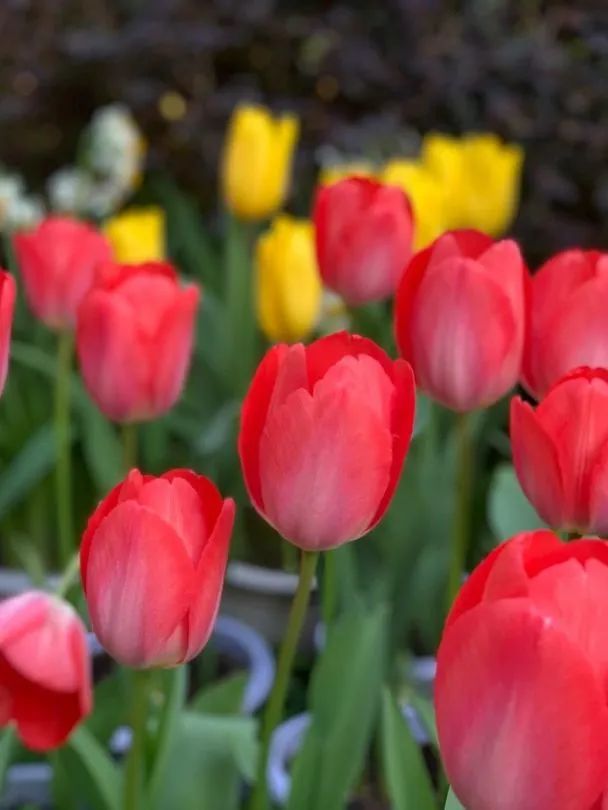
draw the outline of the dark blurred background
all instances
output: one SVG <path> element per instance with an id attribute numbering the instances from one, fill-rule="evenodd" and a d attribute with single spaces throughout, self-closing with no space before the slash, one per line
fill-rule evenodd
<path id="1" fill-rule="evenodd" d="M 526 161 L 523 200 L 515 231 L 533 264 L 568 244 L 608 247 L 608 2 L 471 0 L 463 3 L 420 0 L 161 0 L 2 0 L 0 7 L 0 161 L 39 185 L 52 170 L 73 159 L 79 134 L 97 106 L 119 100 L 130 107 L 148 139 L 150 168 L 169 172 L 210 211 L 214 205 L 218 154 L 229 112 L 239 99 L 258 99 L 274 107 L 295 109 L 303 120 L 295 188 L 308 192 L 328 146 L 344 156 L 386 156 L 412 147 L 416 133 L 436 129 L 452 133 L 487 129 L 525 145 Z"/>

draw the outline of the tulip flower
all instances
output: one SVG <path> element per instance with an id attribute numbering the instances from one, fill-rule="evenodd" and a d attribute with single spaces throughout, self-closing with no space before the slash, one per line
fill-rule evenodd
<path id="1" fill-rule="evenodd" d="M 259 220 L 269 217 L 281 207 L 286 195 L 290 177 L 293 152 L 298 134 L 298 121 L 293 115 L 285 115 L 275 119 L 265 107 L 253 105 L 241 105 L 233 112 L 223 153 L 222 169 L 223 194 L 227 206 L 237 218 L 244 220 Z"/>
<path id="2" fill-rule="evenodd" d="M 313 218 L 315 223 L 317 255 L 321 275 L 326 285 L 339 294 L 351 305 L 358 305 L 387 298 L 394 293 L 412 251 L 413 225 L 411 208 L 408 199 L 399 188 L 383 185 L 374 180 L 362 178 L 350 178 L 319 189 L 315 201 Z"/>
<path id="3" fill-rule="evenodd" d="M 3 392 L 6 381 L 8 370 L 10 343 L 14 308 L 16 294 L 16 285 L 13 276 L 0 269 L 0 394 Z"/>
<path id="4" fill-rule="evenodd" d="M 535 410 L 519 398 L 514 398 L 511 404 L 511 440 L 515 467 L 522 489 L 543 520 L 554 528 L 580 533 L 586 532 L 608 536 L 608 370 L 581 368 L 570 373 L 555 384 Z"/>
<path id="5" fill-rule="evenodd" d="M 281 341 L 292 342 L 306 338 L 315 326 L 321 305 L 322 287 L 316 260 L 312 224 L 305 220 L 297 220 L 284 215 L 276 218 L 271 228 L 258 239 L 256 253 L 257 275 L 257 299 L 258 319 L 263 332 L 271 342 Z"/>
<path id="6" fill-rule="evenodd" d="M 524 338 L 525 293 L 527 274 L 517 243 L 509 240 L 494 243 L 489 237 L 474 231 L 447 232 L 425 250 L 415 255 L 405 272 L 396 297 L 395 318 L 396 339 L 402 356 L 412 364 L 418 386 L 430 396 L 452 410 L 463 412 L 492 405 L 515 384 L 520 373 Z"/>
<path id="7" fill-rule="evenodd" d="M 0 712 L 0 725 L 14 724 L 21 740 L 28 748 L 41 752 L 56 748 L 63 744 L 77 724 L 90 713 L 92 701 L 90 666 L 84 625 L 70 605 L 56 597 L 40 591 L 31 591 L 0 602 L 0 690 L 2 697 Z"/>
<path id="8" fill-rule="evenodd" d="M 523 161 L 523 151 L 518 145 L 505 144 L 493 134 L 472 134 L 459 138 L 432 133 L 424 138 L 421 158 L 425 166 L 436 175 L 445 188 L 446 196 L 445 213 L 447 228 L 474 228 L 495 237 L 504 234 L 514 218 L 517 209 Z"/>
<path id="9" fill-rule="evenodd" d="M 166 255 L 165 242 L 165 216 L 163 210 L 154 206 L 146 208 L 137 208 L 129 209 L 109 219 L 104 226 L 104 232 L 112 247 L 115 260 L 120 263 L 131 264 L 164 260 Z"/>
<path id="10" fill-rule="evenodd" d="M 239 444 L 239 452 L 246 486 L 255 508 L 285 538 L 303 550 L 314 551 L 330 549 L 364 535 L 380 521 L 392 497 L 410 441 L 414 417 L 415 395 L 413 375 L 407 362 L 393 361 L 372 341 L 342 332 L 318 340 L 306 347 L 301 344 L 275 346 L 266 354 L 255 375 L 243 405 Z"/>
<path id="11" fill-rule="evenodd" d="M 397 159 L 386 164 L 380 176 L 381 181 L 388 185 L 399 187 L 405 192 L 411 202 L 414 216 L 414 249 L 419 250 L 426 247 L 442 233 L 447 229 L 445 213 L 445 189 L 435 175 L 431 172 L 419 161 Z"/>
<path id="12" fill-rule="evenodd" d="M 530 321 L 524 354 L 523 373 L 524 384 L 538 398 L 542 397 L 553 383 L 569 371 L 582 365 L 608 367 L 608 322 L 606 315 L 608 308 L 608 253 L 575 249 L 560 252 L 548 261 L 532 276 Z"/>
<path id="13" fill-rule="evenodd" d="M 15 234 L 14 246 L 25 289 L 27 301 L 34 314 L 50 328 L 56 330 L 70 329 L 74 327 L 80 303 L 93 284 L 98 267 L 111 259 L 111 248 L 105 237 L 92 227 L 82 222 L 65 217 L 48 217 L 32 230 Z"/>
<path id="14" fill-rule="evenodd" d="M 80 559 L 82 581 L 93 629 L 105 649 L 119 662 L 137 668 L 176 666 L 192 659 L 205 645 L 212 631 L 219 605 L 234 518 L 234 501 L 223 498 L 210 480 L 189 470 L 172 470 L 159 477 L 145 476 L 133 469 L 126 479 L 111 491 L 90 518 L 81 544 Z"/>
<path id="15" fill-rule="evenodd" d="M 456 795 L 468 810 L 600 810 L 608 782 L 608 657 L 606 653 L 606 615 L 608 611 L 608 545 L 589 538 L 565 544 L 548 530 L 519 534 L 493 551 L 475 570 L 461 589 L 448 618 L 438 653 L 435 704 L 440 748 L 445 769 Z"/>
<path id="16" fill-rule="evenodd" d="M 90 394 L 102 412 L 111 419 L 121 422 L 135 422 L 155 418 L 171 409 L 181 393 L 191 356 L 195 316 L 200 294 L 196 285 L 180 286 L 175 270 L 169 263 L 147 263 L 139 265 L 105 265 L 96 285 L 87 296 L 79 311 L 77 330 L 77 350 L 85 384 Z"/>

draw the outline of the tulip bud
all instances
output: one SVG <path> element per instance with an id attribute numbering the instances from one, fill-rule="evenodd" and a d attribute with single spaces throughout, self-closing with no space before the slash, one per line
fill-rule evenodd
<path id="1" fill-rule="evenodd" d="M 219 605 L 234 518 L 234 501 L 224 499 L 210 480 L 187 470 L 173 470 L 159 477 L 145 476 L 134 469 L 100 504 L 89 520 L 82 542 L 80 556 L 82 581 L 93 629 L 105 649 L 122 664 L 139 668 L 176 666 L 194 658 L 205 645 L 212 631 Z"/>
<path id="2" fill-rule="evenodd" d="M 161 208 L 151 206 L 147 208 L 137 208 L 129 209 L 109 219 L 104 226 L 104 232 L 111 245 L 115 260 L 120 263 L 133 264 L 164 260 L 166 255 L 165 244 L 165 215 Z"/>
<path id="3" fill-rule="evenodd" d="M 111 419 L 122 422 L 139 421 L 155 418 L 169 410 L 180 396 L 191 357 L 195 316 L 200 294 L 196 285 L 180 286 L 175 270 L 169 263 L 147 263 L 139 265 L 106 265 L 99 276 L 98 283 L 87 296 L 79 310 L 77 330 L 77 350 L 84 381 L 89 392 L 101 411 Z"/>
<path id="4" fill-rule="evenodd" d="M 405 272 L 396 298 L 395 315 L 396 338 L 401 354 L 412 364 L 418 386 L 430 396 L 452 410 L 464 412 L 493 404 L 515 384 L 520 374 L 524 338 L 526 271 L 517 243 L 507 240 L 495 243 L 488 237 L 476 231 L 448 232 L 427 249 L 415 255 Z"/>
<path id="5" fill-rule="evenodd" d="M 95 274 L 99 266 L 111 259 L 111 248 L 104 236 L 85 223 L 65 217 L 48 217 L 32 230 L 17 234 L 14 238 L 14 246 L 20 270 L 24 283 L 27 301 L 34 314 L 51 329 L 60 330 L 74 327 L 78 309 L 84 297 L 95 281 Z"/>
<path id="6" fill-rule="evenodd" d="M 241 105 L 235 110 L 231 120 L 223 153 L 222 168 L 223 194 L 228 207 L 239 219 L 255 221 L 269 217 L 281 207 L 287 192 L 291 170 L 292 157 L 298 134 L 298 122 L 294 116 L 286 115 L 276 119 L 265 107 L 251 105 Z"/>
<path id="7" fill-rule="evenodd" d="M 556 529 L 608 536 L 608 370 L 580 368 L 558 381 L 535 410 L 519 398 L 513 398 L 511 405 L 511 440 L 515 467 L 522 489 L 543 520 Z"/>
<path id="8" fill-rule="evenodd" d="M 561 252 L 548 261 L 532 276 L 530 321 L 524 354 L 523 380 L 527 388 L 539 399 L 564 374 L 582 365 L 608 367 L 608 320 L 606 316 L 608 309 L 608 253 L 575 249 Z"/>
<path id="9" fill-rule="evenodd" d="M 261 328 L 270 341 L 280 341 L 293 342 L 307 337 L 313 329 L 318 318 L 321 302 L 322 288 L 316 261 L 312 224 L 307 221 L 279 215 L 269 230 L 259 238 L 256 252 L 257 274 L 257 300 L 258 316 Z"/>
<path id="10" fill-rule="evenodd" d="M 13 316 L 16 293 L 16 285 L 13 276 L 0 269 L 0 395 L 3 392 L 7 377 Z"/>
<path id="11" fill-rule="evenodd" d="M 411 203 L 414 217 L 414 250 L 424 249 L 447 229 L 445 208 L 446 204 L 446 189 L 439 179 L 425 166 L 420 161 L 406 160 L 393 160 L 386 164 L 381 174 L 380 178 L 385 184 L 401 188 L 406 194 Z"/>
<path id="12" fill-rule="evenodd" d="M 412 213 L 408 199 L 400 189 L 383 185 L 373 180 L 358 177 L 346 179 L 332 185 L 320 187 L 317 193 L 314 209 L 317 255 L 321 275 L 326 285 L 339 294 L 351 305 L 358 305 L 387 298 L 394 294 L 404 269 L 411 256 L 413 231 Z"/>
<path id="13" fill-rule="evenodd" d="M 285 538 L 303 550 L 326 550 L 363 536 L 379 522 L 392 498 L 410 441 L 414 419 L 415 393 L 412 371 L 405 361 L 393 361 L 371 340 L 341 332 L 306 345 L 276 345 L 266 354 L 255 375 L 243 405 L 239 443 L 239 452 L 246 486 L 255 508 Z"/>
<path id="14" fill-rule="evenodd" d="M 450 612 L 438 652 L 435 704 L 440 749 L 447 776 L 461 803 L 469 810 L 600 810 L 608 781 L 608 659 L 605 642 L 608 607 L 608 547 L 605 543 L 586 539 L 565 544 L 547 530 L 518 535 L 494 550 L 475 570 L 464 585 Z"/>
<path id="15" fill-rule="evenodd" d="M 28 748 L 38 751 L 47 751 L 63 744 L 74 728 L 90 712 L 92 701 L 90 666 L 84 626 L 72 607 L 58 598 L 44 592 L 30 591 L 0 603 L 0 690 L 2 697 L 0 712 L 0 725 L 15 724 L 19 737 Z"/>

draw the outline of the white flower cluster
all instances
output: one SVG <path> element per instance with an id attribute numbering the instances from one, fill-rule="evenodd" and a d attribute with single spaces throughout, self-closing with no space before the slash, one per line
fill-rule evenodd
<path id="1" fill-rule="evenodd" d="M 44 207 L 41 200 L 27 192 L 23 178 L 15 173 L 8 173 L 4 168 L 0 167 L 0 231 L 12 231 L 32 227 L 36 225 L 44 215 Z"/>
<path id="2" fill-rule="evenodd" d="M 136 186 L 141 176 L 145 154 L 145 142 L 133 117 L 127 108 L 118 103 L 97 109 L 84 135 L 78 165 L 63 167 L 52 175 L 48 184 L 48 193 L 53 209 L 65 213 L 78 213 L 103 218 L 117 210 Z"/>

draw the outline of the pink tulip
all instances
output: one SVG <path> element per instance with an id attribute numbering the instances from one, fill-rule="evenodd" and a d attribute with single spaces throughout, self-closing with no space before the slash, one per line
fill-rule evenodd
<path id="1" fill-rule="evenodd" d="M 273 346 L 259 366 L 243 404 L 239 450 L 246 485 L 255 508 L 286 539 L 305 550 L 325 550 L 363 536 L 379 522 L 388 507 L 399 478 L 412 433 L 415 404 L 414 379 L 409 365 L 403 361 L 393 361 L 371 340 L 341 332 L 316 341 L 309 345 Z"/>
<path id="2" fill-rule="evenodd" d="M 412 253 L 413 227 L 413 215 L 409 200 L 401 189 L 361 177 L 351 177 L 330 185 L 322 186 L 317 193 L 313 215 L 314 219 L 319 270 L 326 285 L 339 294 L 351 305 L 358 305 L 387 298 L 393 295 Z"/>
<path id="3" fill-rule="evenodd" d="M 538 398 L 542 397 L 555 382 L 569 371 L 580 366 L 608 367 L 608 254 L 590 250 L 571 249 L 557 254 L 543 265 L 532 277 L 530 322 L 524 355 L 523 380 L 527 388 Z"/>
<path id="4" fill-rule="evenodd" d="M 86 387 L 99 408 L 111 419 L 121 422 L 149 420 L 160 416 L 173 406 L 181 394 L 192 352 L 195 316 L 200 296 L 200 290 L 192 284 L 182 287 L 172 266 L 167 263 L 157 262 L 138 265 L 111 264 L 104 266 L 97 284 L 85 298 L 79 311 L 77 330 L 77 350 Z"/>
<path id="5" fill-rule="evenodd" d="M 24 283 L 27 301 L 34 314 L 50 328 L 60 330 L 74 327 L 78 308 L 82 300 L 93 284 L 97 268 L 102 264 L 111 260 L 112 254 L 111 248 L 104 236 L 92 227 L 82 222 L 65 217 L 48 217 L 32 230 L 17 234 L 14 238 L 14 246 L 20 270 Z"/>
<path id="6" fill-rule="evenodd" d="M 13 316 L 16 294 L 16 287 L 14 278 L 7 272 L 0 270 L 0 395 L 4 389 L 7 377 Z"/>
<path id="7" fill-rule="evenodd" d="M 205 645 L 212 631 L 219 605 L 234 518 L 234 501 L 224 499 L 210 480 L 187 470 L 173 470 L 159 477 L 145 476 L 134 469 L 101 503 L 91 517 L 83 537 L 80 556 L 82 580 L 93 629 L 105 649 L 120 662 L 132 667 L 177 666 L 195 657 Z"/>
<path id="8" fill-rule="evenodd" d="M 464 412 L 493 404 L 515 385 L 520 375 L 524 340 L 527 273 L 517 244 L 510 240 L 496 242 L 477 231 L 454 231 L 442 235 L 428 248 L 416 254 L 405 271 L 397 294 L 395 308 L 395 335 L 400 352 L 411 364 L 419 387 L 428 395 L 452 410 Z"/>
<path id="9" fill-rule="evenodd" d="M 475 570 L 463 586 L 450 612 L 438 653 L 435 704 L 440 748 L 445 769 L 454 790 L 466 810 L 602 810 L 608 783 L 608 652 L 606 616 L 608 612 L 608 544 L 586 539 L 565 544 L 547 530 L 518 535 L 493 551 Z"/>
<path id="10" fill-rule="evenodd" d="M 90 712 L 92 701 L 90 666 L 84 625 L 70 605 L 45 592 L 31 591 L 0 603 L 0 725 L 15 724 L 19 737 L 28 748 L 38 751 L 47 751 L 63 744 L 77 724 Z"/>

